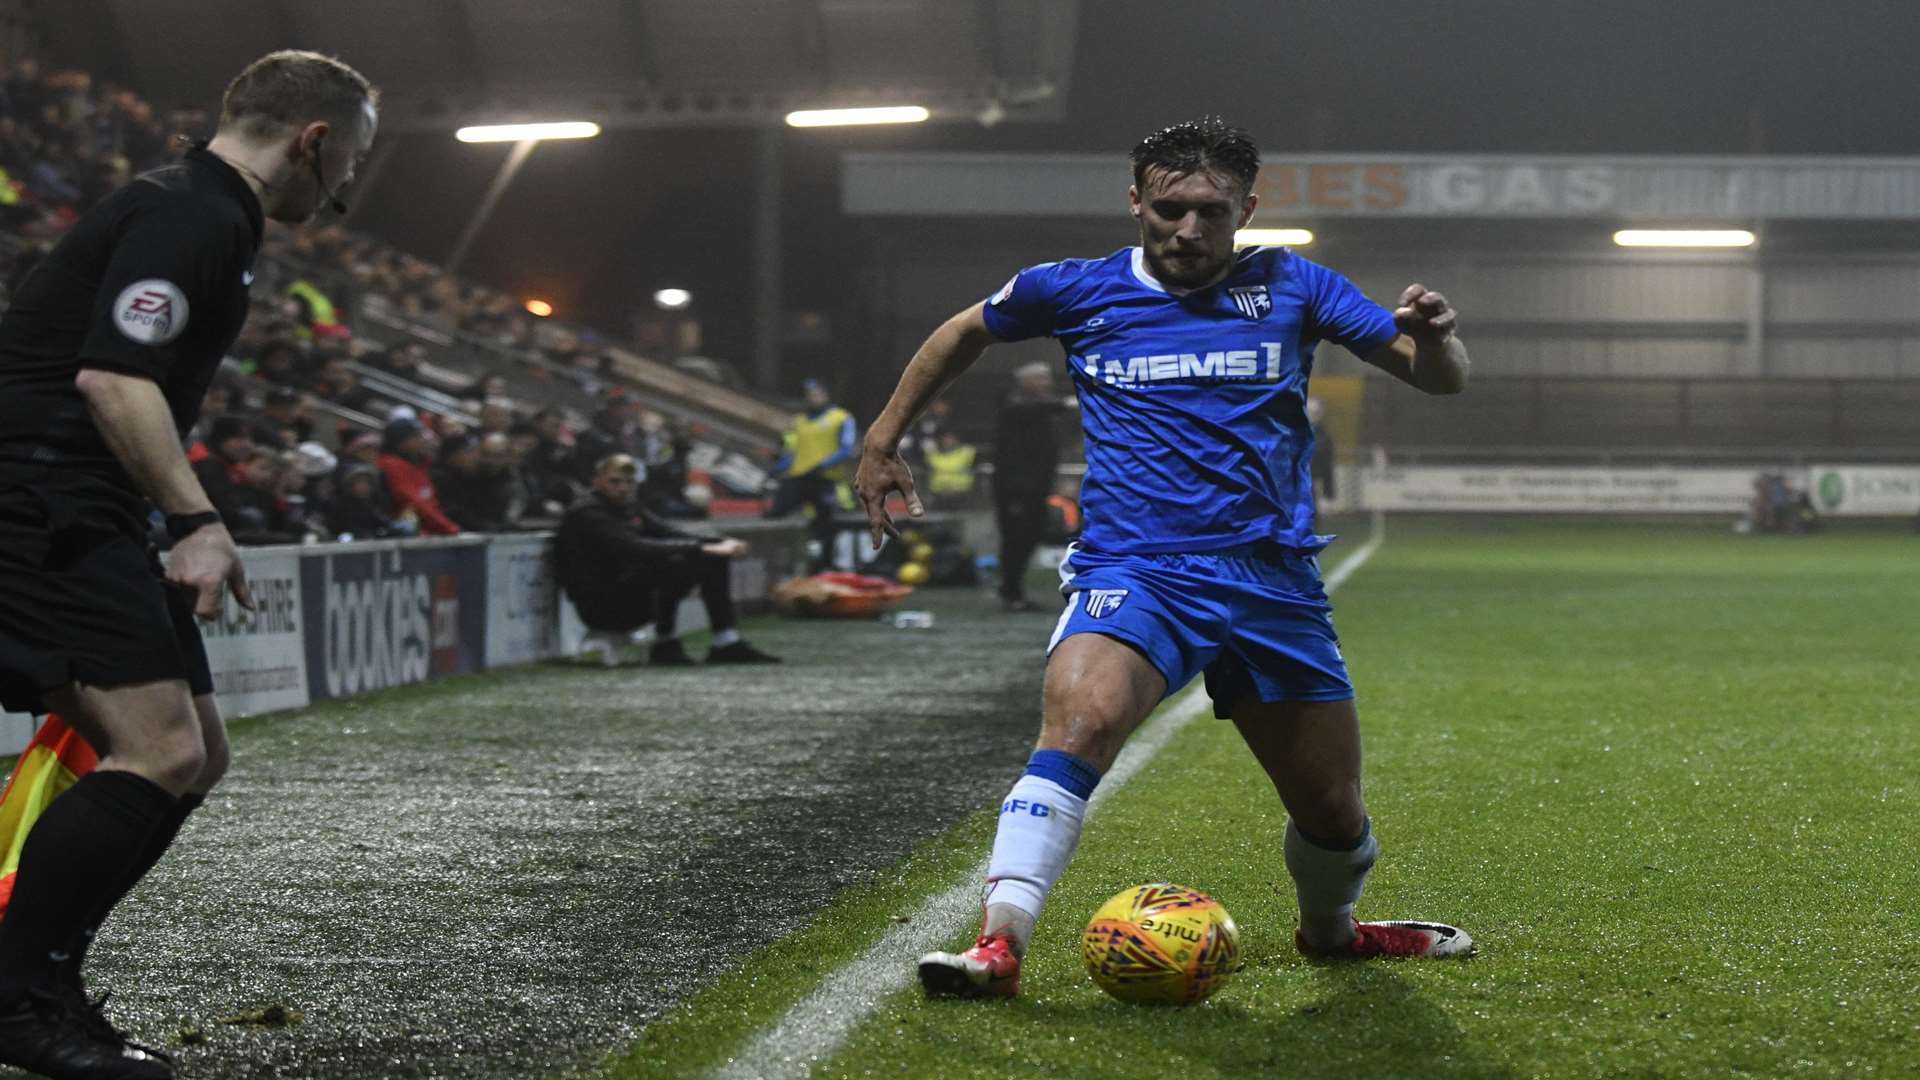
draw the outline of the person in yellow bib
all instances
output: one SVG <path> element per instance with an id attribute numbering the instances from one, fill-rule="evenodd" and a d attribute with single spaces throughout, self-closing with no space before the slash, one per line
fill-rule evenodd
<path id="1" fill-rule="evenodd" d="M 937 445 L 924 451 L 930 471 L 928 489 L 932 494 L 958 502 L 973 490 L 977 447 L 962 443 L 953 431 L 944 431 L 939 434 Z"/>
<path id="2" fill-rule="evenodd" d="M 815 572 L 832 566 L 837 514 L 855 509 L 849 481 L 856 441 L 856 425 L 850 412 L 832 403 L 824 383 L 810 378 L 801 383 L 806 410 L 796 416 L 783 437 L 783 452 L 773 471 L 780 479 L 767 517 L 784 517 L 804 507 L 811 511 L 809 560 Z"/>
<path id="3" fill-rule="evenodd" d="M 340 320 L 338 309 L 329 296 L 313 283 L 304 279 L 297 279 L 286 288 L 285 294 L 299 306 L 302 315 L 296 334 L 306 340 L 322 337 L 340 338 L 349 337 L 351 333 Z"/>

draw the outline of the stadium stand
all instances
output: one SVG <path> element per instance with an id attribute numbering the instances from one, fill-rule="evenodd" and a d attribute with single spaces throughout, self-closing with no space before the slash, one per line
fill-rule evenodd
<path id="1" fill-rule="evenodd" d="M 508 295 L 447 275 L 435 265 L 338 226 L 292 230 L 274 226 L 256 268 L 253 310 L 211 394 L 200 429 L 188 434 L 191 456 L 250 523 L 242 542 L 320 541 L 359 536 L 551 528 L 593 467 L 579 454 L 612 449 L 630 453 L 650 470 L 645 492 L 661 513 L 680 517 L 759 513 L 765 506 L 766 464 L 791 413 L 785 407 L 610 345 L 590 330 L 532 316 Z M 50 71 L 23 59 L 0 80 L 0 257 L 6 297 L 91 202 L 179 151 L 178 133 L 207 133 L 212 117 L 196 109 L 163 113 L 134 93 L 72 70 Z M 422 438 L 420 473 L 459 507 L 452 517 L 396 499 L 376 449 L 398 423 L 418 425 Z M 624 417 L 619 429 L 579 450 L 575 442 L 610 405 Z M 236 453 L 208 467 L 215 429 L 221 425 Z"/>

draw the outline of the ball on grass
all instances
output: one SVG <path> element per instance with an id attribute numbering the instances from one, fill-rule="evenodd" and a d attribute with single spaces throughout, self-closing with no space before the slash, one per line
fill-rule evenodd
<path id="1" fill-rule="evenodd" d="M 1137 886 L 1114 896 L 1098 909 L 1082 935 L 1083 957 L 1092 980 L 1112 997 L 1134 1004 L 1188 1005 L 1198 1003 L 1216 992 L 1238 966 L 1238 930 L 1232 918 L 1212 896 L 1178 885 L 1163 882 Z"/>

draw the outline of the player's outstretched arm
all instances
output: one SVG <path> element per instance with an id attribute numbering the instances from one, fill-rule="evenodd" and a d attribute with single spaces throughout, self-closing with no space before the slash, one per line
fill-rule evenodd
<path id="1" fill-rule="evenodd" d="M 869 522 L 874 546 L 879 548 L 883 535 L 898 537 L 898 531 L 885 504 L 889 495 L 897 491 L 904 497 L 910 516 L 919 517 L 925 513 L 909 469 L 898 450 L 902 435 L 939 393 L 963 372 L 995 341 L 982 316 L 983 304 L 975 304 L 944 322 L 919 348 L 907 366 L 889 402 L 867 431 L 853 485 Z"/>
<path id="2" fill-rule="evenodd" d="M 1400 335 L 1362 359 L 1428 394 L 1460 394 L 1468 382 L 1469 360 L 1465 345 L 1455 336 L 1456 314 L 1444 296 L 1417 283 L 1403 291 L 1393 315 Z"/>

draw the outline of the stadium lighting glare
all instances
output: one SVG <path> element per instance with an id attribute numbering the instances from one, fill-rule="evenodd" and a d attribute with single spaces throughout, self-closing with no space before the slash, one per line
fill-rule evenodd
<path id="1" fill-rule="evenodd" d="M 509 142 L 589 138 L 597 136 L 601 130 L 598 124 L 590 122 L 552 122 L 461 127 L 454 135 L 459 141 L 468 143 Z"/>
<path id="2" fill-rule="evenodd" d="M 692 294 L 686 289 L 669 287 L 658 290 L 653 294 L 653 300 L 656 306 L 662 310 L 675 311 L 687 309 L 692 300 Z"/>
<path id="3" fill-rule="evenodd" d="M 1756 242 L 1755 234 L 1748 230 L 1736 229 L 1624 229 L 1613 233 L 1614 244 L 1625 247 L 1730 248 L 1749 247 Z"/>
<path id="4" fill-rule="evenodd" d="M 787 125 L 800 128 L 815 127 L 917 123 L 926 121 L 931 115 L 926 108 L 918 106 L 895 106 L 859 108 L 806 110 L 790 112 L 785 119 Z"/>
<path id="5" fill-rule="evenodd" d="M 537 299 L 530 299 L 525 302 L 525 307 L 528 312 L 538 317 L 545 318 L 551 316 L 554 312 L 553 305 L 545 300 Z"/>
<path id="6" fill-rule="evenodd" d="M 1235 236 L 1235 247 L 1270 245 L 1298 247 L 1310 245 L 1314 242 L 1314 234 L 1309 230 L 1301 228 L 1246 228 L 1238 231 Z"/>

